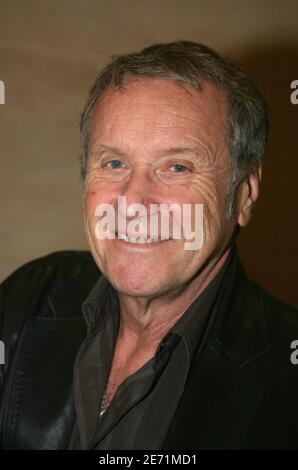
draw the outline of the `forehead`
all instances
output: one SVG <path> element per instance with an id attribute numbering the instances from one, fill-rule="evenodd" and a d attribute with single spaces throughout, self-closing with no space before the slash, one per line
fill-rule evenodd
<path id="1" fill-rule="evenodd" d="M 198 91 L 189 85 L 171 80 L 140 77 L 133 77 L 125 80 L 121 89 L 108 89 L 97 102 L 91 129 L 91 139 L 95 141 L 109 139 L 121 141 L 129 138 L 130 141 L 140 139 L 144 142 L 149 139 L 151 145 L 167 139 L 193 139 L 203 137 L 208 140 L 218 139 L 222 140 L 227 128 L 227 102 L 224 91 L 216 85 L 206 81 L 202 83 L 202 90 Z"/>

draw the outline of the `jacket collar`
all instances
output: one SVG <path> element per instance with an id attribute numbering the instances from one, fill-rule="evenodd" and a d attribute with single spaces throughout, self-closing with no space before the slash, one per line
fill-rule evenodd
<path id="1" fill-rule="evenodd" d="M 70 279 L 65 283 L 59 286 L 49 295 L 48 300 L 53 317 L 58 320 L 63 318 L 82 317 L 82 306 L 91 289 L 100 277 L 101 273 L 92 258 L 90 264 L 75 276 Z"/>
<path id="2" fill-rule="evenodd" d="M 211 326 L 212 331 L 211 334 L 221 346 L 227 357 L 233 362 L 240 367 L 244 367 L 267 350 L 269 346 L 267 326 L 265 321 L 262 302 L 259 294 L 260 288 L 248 279 L 240 262 L 237 250 L 234 250 L 232 262 L 223 287 L 219 313 Z"/>

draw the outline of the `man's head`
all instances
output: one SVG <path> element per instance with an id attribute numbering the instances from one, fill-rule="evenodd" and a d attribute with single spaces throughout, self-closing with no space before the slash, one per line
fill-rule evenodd
<path id="1" fill-rule="evenodd" d="M 98 265 L 118 290 L 133 295 L 148 296 L 177 291 L 194 278 L 205 267 L 216 262 L 230 242 L 237 226 L 247 225 L 258 192 L 261 164 L 267 136 L 267 116 L 265 104 L 252 82 L 236 68 L 228 64 L 212 50 L 199 44 L 186 41 L 149 47 L 141 52 L 115 58 L 99 75 L 92 89 L 82 117 L 81 128 L 83 145 L 82 174 L 85 181 L 85 209 L 86 231 L 91 250 Z M 150 204 L 204 204 L 204 245 L 197 252 L 187 252 L 183 247 L 184 240 L 169 240 L 140 245 L 116 239 L 98 240 L 95 234 L 96 219 L 95 212 L 98 204 L 109 204 L 116 208 L 119 196 L 126 196 L 127 204 L 139 203 L 149 208 Z"/>

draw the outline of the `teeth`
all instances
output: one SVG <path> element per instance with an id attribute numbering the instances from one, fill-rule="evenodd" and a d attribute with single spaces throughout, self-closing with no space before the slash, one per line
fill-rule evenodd
<path id="1" fill-rule="evenodd" d="M 126 235 L 119 233 L 118 234 L 118 238 L 121 239 L 125 240 L 127 237 Z"/>
<path id="2" fill-rule="evenodd" d="M 139 238 L 134 242 L 142 244 L 153 243 L 160 240 L 157 239 L 149 238 L 150 239 Z"/>
<path id="3" fill-rule="evenodd" d="M 123 240 L 126 242 L 131 243 L 146 244 L 153 243 L 161 240 L 157 238 L 148 238 L 128 236 L 124 234 L 119 233 L 118 236 L 118 238 Z"/>

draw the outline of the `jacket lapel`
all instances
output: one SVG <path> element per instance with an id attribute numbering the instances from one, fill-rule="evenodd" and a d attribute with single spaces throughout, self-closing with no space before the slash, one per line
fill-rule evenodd
<path id="1" fill-rule="evenodd" d="M 242 442 L 253 419 L 264 389 L 264 380 L 255 376 L 245 369 L 239 367 L 226 357 L 221 344 L 214 342 L 210 342 L 202 354 L 200 360 L 193 368 L 188 381 L 187 387 L 178 408 L 165 444 L 165 449 L 235 449 L 240 448 Z"/>
<path id="2" fill-rule="evenodd" d="M 28 320 L 20 337 L 14 361 L 15 365 L 10 367 L 11 373 L 5 399 L 7 401 L 3 442 L 4 448 L 11 449 L 19 448 L 28 449 L 66 449 L 75 421 L 75 413 L 73 399 L 73 365 L 77 354 L 82 342 L 86 335 L 86 324 L 82 315 L 81 306 L 100 274 L 95 265 L 91 265 L 88 269 L 61 285 L 48 298 L 48 309 L 44 309 L 43 317 L 35 316 Z"/>
<path id="3" fill-rule="evenodd" d="M 164 449 L 239 449 L 252 423 L 263 394 L 265 383 L 263 369 L 268 348 L 266 325 L 264 321 L 261 301 L 258 296 L 257 290 L 252 283 L 248 281 L 237 259 L 238 266 L 234 271 L 233 277 L 225 287 L 220 309 L 206 334 L 201 347 L 193 361 L 183 396 L 178 406 L 164 445 Z"/>

